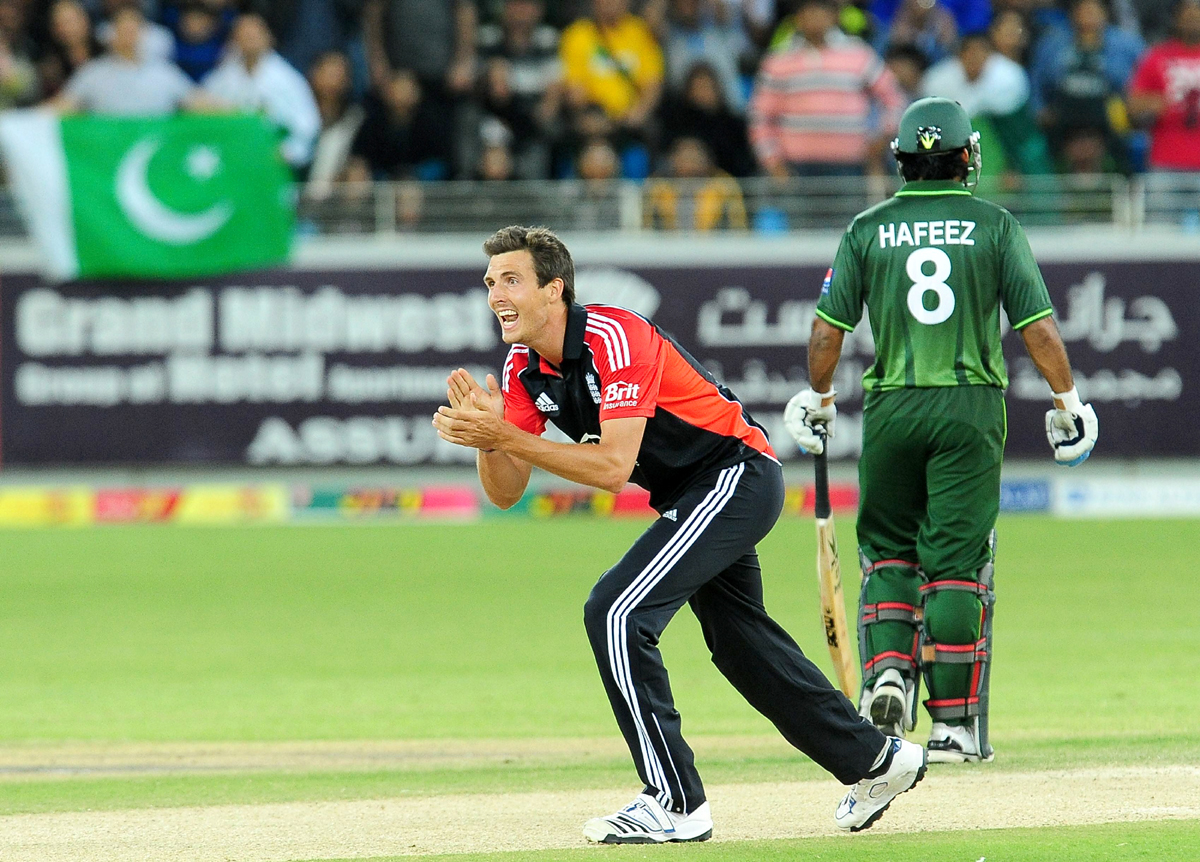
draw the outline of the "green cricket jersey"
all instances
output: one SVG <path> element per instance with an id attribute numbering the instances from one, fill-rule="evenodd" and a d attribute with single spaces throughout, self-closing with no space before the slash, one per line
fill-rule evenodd
<path id="1" fill-rule="evenodd" d="M 817 307 L 817 315 L 838 328 L 851 332 L 861 319 L 863 304 L 867 306 L 877 358 L 864 374 L 863 385 L 868 392 L 905 388 L 988 385 L 1004 388 L 1008 383 L 1001 347 L 1000 306 L 1016 330 L 1053 313 L 1048 292 L 1021 226 L 1006 209 L 976 197 L 956 181 L 908 182 L 894 197 L 857 215 L 843 237 Z"/>

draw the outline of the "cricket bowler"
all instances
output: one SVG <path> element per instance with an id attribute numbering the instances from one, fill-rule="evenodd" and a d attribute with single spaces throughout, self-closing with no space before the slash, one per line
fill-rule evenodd
<path id="1" fill-rule="evenodd" d="M 1008 382 L 1001 349 L 1001 308 L 1050 388 L 1054 406 L 1046 415 L 1046 433 L 1057 463 L 1074 467 L 1088 457 L 1098 437 L 1098 420 L 1091 406 L 1081 403 L 1045 285 L 1020 224 L 1008 211 L 971 194 L 981 163 L 977 136 L 959 103 L 926 97 L 906 109 L 893 148 L 904 184 L 894 197 L 857 215 L 846 231 L 821 291 L 809 346 L 810 387 L 793 397 L 785 412 L 785 424 L 802 449 L 819 455 L 834 431 L 836 393 L 832 385 L 845 333 L 853 330 L 867 307 L 877 357 L 864 374 L 863 450 L 859 465 L 860 499 L 857 527 L 862 577 L 858 623 L 862 677 L 860 712 L 884 732 L 900 738 L 915 727 L 920 675 L 929 690 L 924 705 L 932 722 L 927 754 L 931 762 L 991 761 L 994 751 L 988 740 L 988 699 L 993 630 L 995 534 L 1006 427 L 1003 393 Z"/>
<path id="2" fill-rule="evenodd" d="M 486 390 L 460 368 L 449 378 L 448 405 L 440 408 L 433 421 L 442 439 L 478 450 L 477 471 L 488 498 L 503 509 L 514 505 L 525 491 L 533 465 L 578 483 L 617 493 L 630 480 L 647 489 L 658 517 L 617 563 L 600 577 L 584 606 L 584 623 L 609 700 L 644 787 L 628 807 L 586 822 L 583 834 L 592 842 L 617 844 L 704 841 L 712 835 L 713 823 L 703 784 L 684 736 L 657 642 L 672 617 L 686 602 L 698 619 L 714 664 L 750 704 L 771 720 L 787 740 L 851 788 L 835 811 L 835 824 L 851 832 L 869 828 L 899 794 L 914 786 L 925 773 L 925 749 L 879 731 L 833 686 L 766 611 L 756 545 L 777 521 L 785 496 L 781 469 L 764 431 L 735 397 L 654 323 L 624 308 L 574 303 L 574 267 L 568 250 L 550 230 L 515 226 L 502 229 L 486 241 L 488 300 L 510 349 L 499 383 L 489 374 Z M 541 437 L 549 421 L 575 442 L 557 443 Z"/>

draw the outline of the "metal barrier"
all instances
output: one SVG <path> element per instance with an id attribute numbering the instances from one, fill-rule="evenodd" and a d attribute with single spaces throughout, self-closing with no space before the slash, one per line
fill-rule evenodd
<path id="1" fill-rule="evenodd" d="M 546 224 L 566 232 L 616 232 L 707 229 L 777 234 L 806 230 L 841 230 L 858 211 L 891 195 L 900 185 L 898 177 L 796 178 L 784 181 L 762 178 L 685 181 L 651 179 L 643 183 L 630 181 L 394 182 L 302 186 L 299 195 L 299 230 L 306 235 L 339 236 L 487 232 L 507 223 Z M 1200 174 L 1094 175 L 993 176 L 985 174 L 977 193 L 1011 210 L 1024 224 L 1032 226 L 1109 225 L 1132 230 L 1144 224 L 1174 224 L 1189 232 L 1200 232 Z M 26 232 L 9 188 L 0 188 L 0 238 L 24 238 Z"/>

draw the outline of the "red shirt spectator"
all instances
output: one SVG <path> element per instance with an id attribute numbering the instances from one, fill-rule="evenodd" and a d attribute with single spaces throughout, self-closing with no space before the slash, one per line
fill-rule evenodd
<path id="1" fill-rule="evenodd" d="M 1142 119 L 1152 119 L 1150 162 L 1152 168 L 1163 170 L 1200 171 L 1200 0 L 1182 0 L 1177 5 L 1175 17 L 1175 37 L 1151 49 L 1146 55 L 1135 73 L 1131 88 L 1131 112 Z"/>

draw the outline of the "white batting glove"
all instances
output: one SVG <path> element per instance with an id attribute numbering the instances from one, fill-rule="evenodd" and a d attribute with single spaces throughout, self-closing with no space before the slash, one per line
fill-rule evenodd
<path id="1" fill-rule="evenodd" d="M 818 393 L 809 388 L 798 393 L 789 400 L 784 412 L 784 425 L 803 452 L 820 456 L 824 451 L 826 438 L 834 437 L 834 425 L 837 413 L 835 404 L 822 405 L 823 400 L 835 397 L 837 392 L 832 389 L 826 393 Z"/>
<path id="2" fill-rule="evenodd" d="M 1082 403 L 1075 387 L 1066 393 L 1054 393 L 1053 397 L 1065 404 L 1063 409 L 1054 408 L 1046 413 L 1046 433 L 1057 463 L 1063 466 L 1077 466 L 1089 457 L 1098 437 L 1098 419 L 1091 405 Z"/>

